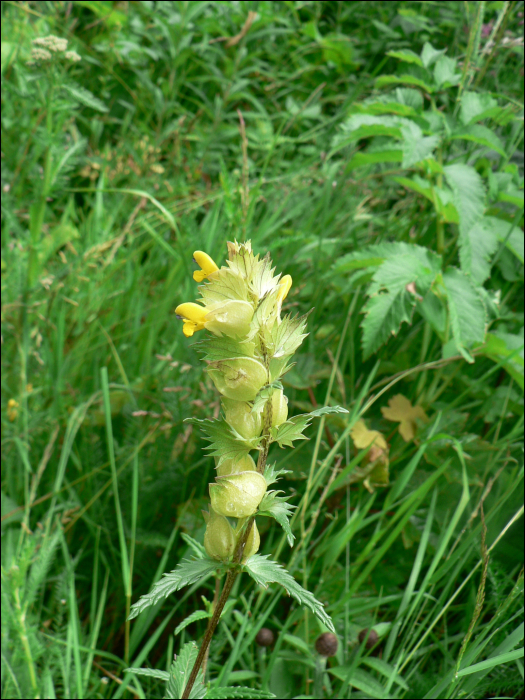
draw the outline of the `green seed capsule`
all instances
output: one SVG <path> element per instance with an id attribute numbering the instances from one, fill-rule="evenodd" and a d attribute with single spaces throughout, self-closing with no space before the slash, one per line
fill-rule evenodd
<path id="1" fill-rule="evenodd" d="M 260 536 L 255 522 L 254 522 L 247 540 L 244 550 L 242 561 L 243 564 L 253 555 L 258 551 L 260 544 Z"/>
<path id="2" fill-rule="evenodd" d="M 257 360 L 247 357 L 233 358 L 213 362 L 208 366 L 207 371 L 219 392 L 225 397 L 239 401 L 252 401 L 256 396 L 258 392 L 267 382 L 268 376 L 266 368 Z"/>
<path id="3" fill-rule="evenodd" d="M 256 471 L 256 466 L 254 460 L 250 455 L 247 455 L 235 463 L 231 458 L 225 460 L 216 468 L 218 476 L 229 476 L 229 475 L 247 471 Z"/>
<path id="4" fill-rule="evenodd" d="M 275 427 L 286 421 L 288 414 L 288 404 L 287 399 L 282 390 L 277 390 L 272 395 L 272 426 Z"/>
<path id="5" fill-rule="evenodd" d="M 267 487 L 266 480 L 259 472 L 248 471 L 225 476 L 217 477 L 216 482 L 209 487 L 211 501 L 213 508 L 217 513 L 229 517 L 243 518 L 254 514 L 266 491 Z"/>
<path id="6" fill-rule="evenodd" d="M 210 506 L 210 514 L 204 512 L 207 525 L 204 537 L 204 546 L 206 551 L 210 557 L 223 561 L 230 559 L 233 555 L 236 541 L 235 533 L 228 521 L 225 517 L 217 513 Z"/>
<path id="7" fill-rule="evenodd" d="M 238 433 L 246 439 L 251 439 L 260 435 L 262 428 L 262 421 L 260 413 L 254 413 L 251 409 L 251 405 L 246 402 L 223 398 L 222 403 L 227 423 Z"/>

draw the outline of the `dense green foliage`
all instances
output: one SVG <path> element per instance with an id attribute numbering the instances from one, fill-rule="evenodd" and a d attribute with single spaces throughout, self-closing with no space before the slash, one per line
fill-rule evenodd
<path id="1" fill-rule="evenodd" d="M 290 451 L 273 444 L 268 460 L 287 472 L 278 484 L 295 507 L 288 535 L 271 518 L 257 518 L 262 544 L 253 569 L 266 589 L 244 575 L 237 580 L 209 651 L 206 697 L 519 697 L 523 684 L 523 54 L 523 2 L 86 2 L 2 3 L 2 697 L 180 697 L 181 681 L 169 673 L 175 653 L 186 670 L 206 629 L 214 590 L 213 576 L 182 581 L 187 586 L 129 621 L 130 607 L 183 559 L 202 554 L 204 508 L 215 472 L 199 422 L 220 415 L 219 395 L 173 313 L 179 303 L 195 298 L 191 253 L 199 249 L 222 261 L 228 240 L 251 240 L 256 253 L 270 252 L 277 269 L 294 278 L 283 311 L 308 315 L 307 336 L 283 380 L 291 417 L 327 405 L 345 406 L 349 413 L 323 416 Z M 268 554 L 326 606 L 340 642 L 335 657 L 320 657 L 314 643 L 326 627 L 273 583 L 280 574 L 264 563 Z M 273 629 L 276 643 L 266 648 L 254 643 L 261 626 Z M 56 39 L 33 43 L 50 35 L 68 40 L 69 57 Z M 378 634 L 375 647 L 360 632 L 365 628 Z"/>

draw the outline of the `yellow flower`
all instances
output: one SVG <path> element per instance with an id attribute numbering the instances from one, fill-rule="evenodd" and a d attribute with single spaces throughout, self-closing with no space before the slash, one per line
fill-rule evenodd
<path id="1" fill-rule="evenodd" d="M 292 279 L 290 275 L 285 275 L 280 281 L 279 287 L 279 291 L 277 297 L 278 303 L 282 303 L 286 297 L 292 285 Z"/>
<path id="2" fill-rule="evenodd" d="M 205 319 L 207 312 L 205 308 L 195 303 L 189 302 L 178 305 L 175 311 L 177 317 L 183 319 L 183 332 L 186 337 L 190 337 L 193 336 L 194 332 L 205 328 Z"/>
<path id="3" fill-rule="evenodd" d="M 197 282 L 201 282 L 219 269 L 211 257 L 204 252 L 200 251 L 195 251 L 193 255 L 194 261 L 200 266 L 201 270 L 196 270 L 193 274 L 193 279 Z"/>
<path id="4" fill-rule="evenodd" d="M 7 413 L 9 421 L 14 422 L 18 416 L 18 411 L 19 403 L 14 399 L 9 399 L 7 405 Z"/>

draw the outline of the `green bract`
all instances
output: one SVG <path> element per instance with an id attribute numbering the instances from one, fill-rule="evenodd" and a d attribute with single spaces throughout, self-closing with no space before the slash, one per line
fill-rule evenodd
<path id="1" fill-rule="evenodd" d="M 232 399 L 224 398 L 222 404 L 224 410 L 227 423 L 240 435 L 247 439 L 251 439 L 260 435 L 262 428 L 261 414 L 258 412 L 252 412 L 251 404 L 241 401 L 236 401 Z"/>
<path id="2" fill-rule="evenodd" d="M 207 525 L 204 537 L 204 546 L 209 556 L 222 561 L 229 559 L 233 555 L 236 541 L 234 532 L 228 520 L 223 516 L 218 514 L 210 507 L 210 514 L 203 512 Z"/>
<path id="3" fill-rule="evenodd" d="M 239 401 L 250 401 L 254 399 L 259 391 L 268 381 L 268 372 L 262 363 L 257 360 L 245 357 L 231 358 L 210 363 L 207 370 L 219 392 L 225 397 Z"/>
<path id="4" fill-rule="evenodd" d="M 248 517 L 254 514 L 266 491 L 267 487 L 266 481 L 260 473 L 248 471 L 217 478 L 215 483 L 209 487 L 212 506 L 217 513 L 226 516 L 240 518 Z"/>

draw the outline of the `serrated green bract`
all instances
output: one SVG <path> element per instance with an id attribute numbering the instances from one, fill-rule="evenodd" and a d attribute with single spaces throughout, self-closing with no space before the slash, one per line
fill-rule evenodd
<path id="1" fill-rule="evenodd" d="M 485 336 L 486 310 L 482 299 L 472 282 L 466 275 L 456 268 L 448 268 L 443 276 L 443 283 L 446 288 L 451 330 L 458 349 L 468 362 L 474 361 L 466 348 L 477 342 L 482 343 Z"/>
<path id="2" fill-rule="evenodd" d="M 204 359 L 210 362 L 225 360 L 230 358 L 249 357 L 255 357 L 255 344 L 251 341 L 240 342 L 225 336 L 220 338 L 214 337 L 209 337 L 194 344 L 195 349 L 204 354 Z"/>
<path id="3" fill-rule="evenodd" d="M 270 429 L 271 442 L 277 442 L 282 449 L 285 446 L 293 447 L 292 441 L 300 439 L 308 439 L 302 434 L 313 418 L 325 415 L 339 413 L 348 413 L 347 409 L 337 406 L 333 407 L 327 406 L 315 410 L 307 414 L 301 414 L 294 416 L 289 420 L 276 427 Z"/>
<path id="4" fill-rule="evenodd" d="M 224 419 L 215 420 L 190 418 L 184 421 L 189 422 L 199 426 L 205 434 L 205 439 L 211 443 L 206 449 L 210 451 L 210 455 L 218 458 L 218 466 L 227 459 L 232 459 L 234 463 L 248 455 L 251 450 L 258 449 L 261 438 L 257 437 L 247 440 L 233 430 Z"/>
<path id="5" fill-rule="evenodd" d="M 259 506 L 258 515 L 272 517 L 281 525 L 286 534 L 289 545 L 293 548 L 293 541 L 295 537 L 292 532 L 289 521 L 292 511 L 295 507 L 287 502 L 287 497 L 281 497 L 277 495 L 283 491 L 270 491 L 265 494 Z"/>
<path id="6" fill-rule="evenodd" d="M 284 317 L 279 325 L 275 325 L 272 329 L 269 347 L 270 352 L 273 353 L 273 358 L 287 357 L 293 354 L 308 334 L 304 333 L 307 315 L 299 317 L 292 317 L 288 315 Z"/>
<path id="7" fill-rule="evenodd" d="M 280 476 L 286 474 L 291 473 L 291 470 L 286 470 L 276 469 L 276 463 L 266 466 L 264 473 L 264 477 L 266 481 L 268 486 L 269 486 L 279 480 Z"/>
<path id="8" fill-rule="evenodd" d="M 316 599 L 313 594 L 303 588 L 295 580 L 281 565 L 265 556 L 259 555 L 254 555 L 249 559 L 244 568 L 257 583 L 266 588 L 269 583 L 277 583 L 285 588 L 288 594 L 294 598 L 303 606 L 308 607 L 328 629 L 335 633 L 335 629 L 331 619 L 324 609 L 324 605 Z"/>
<path id="9" fill-rule="evenodd" d="M 188 642 L 182 648 L 170 668 L 169 677 L 165 697 L 170 700 L 181 698 L 198 654 L 198 648 L 195 642 Z M 202 681 L 200 676 L 198 676 L 189 695 L 190 699 L 201 699 L 205 697 L 206 693 L 206 689 Z"/>
<path id="10" fill-rule="evenodd" d="M 205 558 L 196 560 L 184 560 L 171 572 L 165 575 L 154 585 L 149 593 L 143 596 L 132 606 L 128 619 L 134 619 L 145 609 L 184 587 L 195 583 L 205 578 L 214 572 L 222 569 L 221 563 L 210 558 Z"/>
<path id="11" fill-rule="evenodd" d="M 280 390 L 282 391 L 283 389 L 282 383 L 277 380 L 270 384 L 263 387 L 258 393 L 253 402 L 252 408 L 252 412 L 261 412 L 269 398 L 270 398 L 275 391 Z"/>
<path id="12" fill-rule="evenodd" d="M 205 697 L 210 699 L 219 700 L 226 700 L 230 698 L 238 698 L 267 699 L 276 698 L 275 695 L 267 691 L 258 690 L 246 687 L 239 686 L 227 687 L 215 687 L 213 686 L 209 688 Z"/>
<path id="13" fill-rule="evenodd" d="M 177 635 L 185 628 L 192 623 L 199 620 L 211 617 L 211 613 L 207 611 L 201 610 L 197 610 L 192 613 L 181 622 L 176 628 L 173 635 Z"/>

